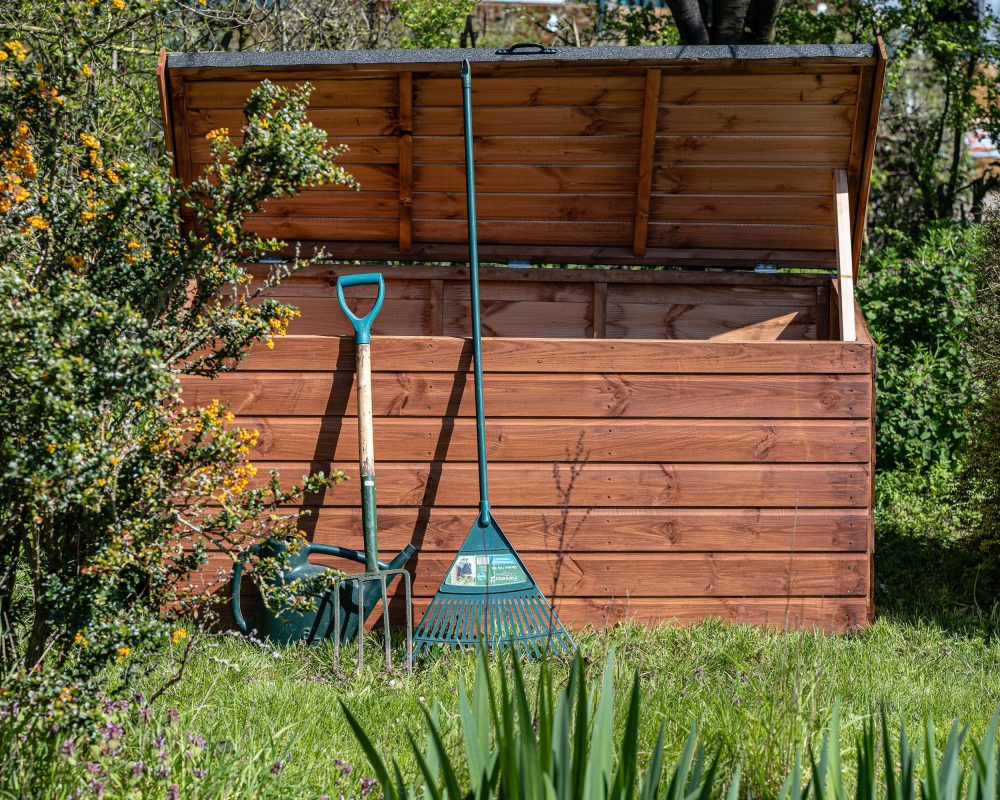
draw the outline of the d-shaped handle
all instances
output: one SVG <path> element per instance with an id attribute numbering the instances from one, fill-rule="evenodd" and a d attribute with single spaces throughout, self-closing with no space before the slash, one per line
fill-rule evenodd
<path id="1" fill-rule="evenodd" d="M 512 45 L 507 48 L 502 48 L 495 51 L 495 55 L 530 55 L 555 54 L 556 50 L 536 42 L 521 42 Z"/>
<path id="2" fill-rule="evenodd" d="M 380 272 L 354 275 L 340 276 L 337 281 L 337 293 L 340 306 L 355 330 L 355 344 L 370 344 L 371 327 L 383 303 L 385 290 L 383 278 Z M 365 316 L 360 318 L 353 313 L 348 306 L 344 293 L 344 288 L 359 285 L 378 285 L 378 292 L 374 304 L 371 309 Z"/>

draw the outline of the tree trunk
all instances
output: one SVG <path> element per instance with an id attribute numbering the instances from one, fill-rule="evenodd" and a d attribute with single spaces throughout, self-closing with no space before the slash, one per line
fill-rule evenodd
<path id="1" fill-rule="evenodd" d="M 740 43 L 743 37 L 743 32 L 751 0 L 713 0 L 713 22 L 711 27 L 710 38 L 712 44 L 721 45 L 736 45 Z"/>
<path id="2" fill-rule="evenodd" d="M 678 30 L 682 44 L 688 45 L 702 45 L 709 44 L 709 37 L 707 27 L 700 8 L 698 0 L 668 0 L 668 5 Z"/>
<path id="3" fill-rule="evenodd" d="M 771 44 L 775 38 L 777 18 L 782 5 L 782 0 L 751 0 L 746 20 L 746 28 L 742 41 L 747 44 Z"/>

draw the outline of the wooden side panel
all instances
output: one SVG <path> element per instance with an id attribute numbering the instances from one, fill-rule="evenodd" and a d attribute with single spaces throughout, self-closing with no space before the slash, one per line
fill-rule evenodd
<path id="1" fill-rule="evenodd" d="M 820 320 L 829 329 L 829 281 L 809 277 L 565 270 L 484 270 L 482 282 L 490 491 L 497 519 L 567 624 L 575 626 L 717 617 L 729 621 L 841 631 L 866 624 L 871 615 L 872 407 L 872 344 L 859 318 L 858 342 L 815 341 Z M 410 562 L 418 619 L 473 522 L 478 494 L 470 341 L 456 336 L 468 330 L 469 292 L 464 269 L 386 267 L 388 294 L 371 347 L 381 551 L 389 557 L 410 542 L 419 550 Z M 234 424 L 260 431 L 253 453 L 260 480 L 275 468 L 286 484 L 311 471 L 341 469 L 350 480 L 304 499 L 301 527 L 313 541 L 360 547 L 353 342 L 340 326 L 333 293 L 337 275 L 370 267 L 314 267 L 273 292 L 304 310 L 299 329 L 333 334 L 280 337 L 273 349 L 257 348 L 237 371 L 209 379 L 186 377 L 184 399 L 194 405 L 222 398 L 239 414 Z M 360 314 L 372 301 L 372 287 L 357 287 L 350 300 Z M 215 556 L 199 579 L 220 580 L 228 563 Z"/>

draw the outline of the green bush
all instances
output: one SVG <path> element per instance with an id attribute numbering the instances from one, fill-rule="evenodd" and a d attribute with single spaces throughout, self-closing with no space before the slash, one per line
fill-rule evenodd
<path id="1" fill-rule="evenodd" d="M 972 337 L 973 361 L 978 393 L 972 416 L 970 447 L 966 473 L 974 502 L 981 514 L 979 530 L 976 536 L 981 549 L 982 567 L 991 586 L 1000 586 L 1000 205 L 996 205 L 986 216 L 983 227 L 983 246 L 977 264 L 977 298 Z"/>
<path id="2" fill-rule="evenodd" d="M 979 234 L 978 228 L 948 223 L 932 226 L 921 240 L 911 243 L 896 235 L 889 246 L 867 251 L 857 292 L 878 347 L 877 388 L 877 452 L 880 469 L 921 469 L 935 462 L 951 462 L 968 440 L 967 410 L 974 394 L 968 338 L 974 303 L 974 265 Z"/>

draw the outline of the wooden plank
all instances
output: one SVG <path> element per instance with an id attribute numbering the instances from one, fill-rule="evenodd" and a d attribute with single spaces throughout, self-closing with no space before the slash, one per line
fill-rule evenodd
<path id="1" fill-rule="evenodd" d="M 592 336 L 596 339 L 603 339 L 607 337 L 607 302 L 608 284 L 603 282 L 595 282 L 593 285 L 593 316 Z"/>
<path id="2" fill-rule="evenodd" d="M 173 172 L 181 181 L 188 182 L 192 179 L 194 169 L 188 129 L 188 86 L 184 80 L 170 80 L 171 102 L 174 112 L 171 116 L 173 124 L 172 136 L 173 144 Z M 206 164 L 212 158 L 205 158 Z M 185 221 L 185 229 L 188 227 Z"/>
<path id="3" fill-rule="evenodd" d="M 472 106 L 517 107 L 544 106 L 565 106 L 582 107 L 608 105 L 641 106 L 644 92 L 642 75 L 613 75 L 575 76 L 559 75 L 557 79 L 545 74 L 522 77 L 498 77 L 478 78 L 472 82 Z M 416 107 L 446 106 L 462 107 L 461 84 L 453 78 L 419 78 L 414 79 L 414 97 Z"/>
<path id="4" fill-rule="evenodd" d="M 548 165 L 553 164 L 631 164 L 633 168 L 639 153 L 639 136 L 564 137 L 477 136 L 475 157 L 477 164 L 503 164 L 507 163 Z M 420 164 L 464 164 L 464 145 L 462 137 L 440 137 L 414 136 L 414 161 Z"/>
<path id="5" fill-rule="evenodd" d="M 646 251 L 654 157 L 656 146 L 656 135 L 658 107 L 657 100 L 660 91 L 661 75 L 660 70 L 652 69 L 646 72 L 645 91 L 641 132 L 641 144 L 638 162 L 636 198 L 633 225 L 633 252 L 639 256 L 644 255 Z"/>
<path id="6" fill-rule="evenodd" d="M 561 166 L 543 165 L 477 165 L 475 171 L 477 195 L 499 192 L 524 192 L 526 188 L 538 194 L 567 192 L 581 194 L 604 192 L 634 192 L 636 175 L 633 164 Z M 431 164 L 415 164 L 414 169 L 414 181 L 419 191 L 465 193 L 464 167 L 460 164 L 443 165 Z M 828 169 L 823 172 L 824 190 L 828 185 Z"/>
<path id="7" fill-rule="evenodd" d="M 830 226 L 788 224 L 784 225 L 748 225 L 652 222 L 649 226 L 649 242 L 659 247 L 692 248 L 726 248 L 741 243 L 747 247 L 825 250 L 833 250 L 834 228 Z M 538 245 L 572 245 L 581 241 L 600 246 L 616 246 L 631 245 L 632 226 L 628 223 L 606 222 L 566 222 L 555 220 L 537 221 L 480 219 L 478 227 L 480 242 L 488 244 L 518 244 L 522 247 Z M 466 241 L 466 225 L 462 220 L 414 219 L 414 232 L 417 240 L 427 242 L 457 243 Z M 309 233 L 320 239 L 329 234 L 329 222 L 321 220 L 297 220 L 296 229 L 302 231 L 302 238 L 309 238 Z M 343 232 L 337 230 L 335 238 L 342 238 Z"/>
<path id="8" fill-rule="evenodd" d="M 493 337 L 550 337 L 571 338 L 592 336 L 592 308 L 590 302 L 550 302 L 491 300 L 481 299 L 480 306 L 482 335 Z M 471 333 L 471 315 L 469 306 L 461 303 L 449 302 L 445 310 L 444 334 L 450 336 L 461 336 Z"/>
<path id="9" fill-rule="evenodd" d="M 263 206 L 260 213 L 251 216 L 257 218 L 264 216 L 275 218 L 316 217 L 343 218 L 380 218 L 397 219 L 400 210 L 399 193 L 367 191 L 348 192 L 331 190 L 308 190 L 297 195 L 269 200 Z"/>
<path id="10" fill-rule="evenodd" d="M 865 463 L 870 459 L 869 421 L 749 420 L 676 421 L 672 420 L 540 419 L 514 420 L 491 420 L 487 427 L 487 452 L 491 463 L 536 461 L 604 463 L 633 462 L 764 463 Z M 259 431 L 259 442 L 252 450 L 254 457 L 273 461 L 299 461 L 317 458 L 349 462 L 357 453 L 356 420 L 337 416 L 305 417 L 239 417 L 234 425 Z M 472 419 L 381 418 L 375 426 L 376 453 L 397 462 L 474 461 L 476 456 L 475 425 Z"/>
<path id="11" fill-rule="evenodd" d="M 565 221 L 609 221 L 622 222 L 631 221 L 634 194 L 546 194 L 530 192 L 516 193 L 490 193 L 476 190 L 477 216 L 481 219 L 518 220 L 533 221 L 547 219 Z M 425 219 L 449 219 L 466 221 L 466 196 L 463 192 L 420 192 L 414 196 L 415 216 Z"/>
<path id="12" fill-rule="evenodd" d="M 716 596 L 787 597 L 820 595 L 863 596 L 867 589 L 867 565 L 863 554 L 714 554 L 680 553 L 662 554 L 644 553 L 639 557 L 631 553 L 571 554 L 565 556 L 557 581 L 554 580 L 556 554 L 522 554 L 523 561 L 546 595 L 557 598 L 580 597 L 601 598 L 652 597 L 711 597 Z M 408 565 L 413 573 L 413 597 L 432 597 L 450 565 L 453 554 L 421 553 L 414 556 Z M 349 562 L 319 556 L 311 560 L 345 569 L 351 569 Z M 210 562 L 210 566 L 230 560 L 224 555 Z M 382 558 L 394 556 L 387 550 L 379 553 Z"/>
<path id="13" fill-rule="evenodd" d="M 838 261 L 838 291 L 840 328 L 843 341 L 856 341 L 855 331 L 854 268 L 851 245 L 851 222 L 847 175 L 845 170 L 837 170 L 834 174 L 834 185 L 837 220 L 837 228 L 836 249 Z"/>
<path id="14" fill-rule="evenodd" d="M 554 604 L 561 621 L 572 631 L 609 628 L 618 624 L 661 625 L 665 623 L 690 624 L 706 619 L 718 619 L 727 624 L 755 625 L 777 630 L 802 630 L 836 634 L 854 632 L 868 625 L 865 600 L 855 597 L 722 598 L 647 598 L 643 597 L 597 598 L 557 597 Z M 426 597 L 415 597 L 413 601 L 414 624 L 418 624 L 431 600 Z M 214 583 L 225 597 L 229 565 L 219 562 L 223 572 Z M 233 629 L 227 602 L 218 608 L 220 622 L 225 627 Z M 253 613 L 254 600 L 248 587 L 243 602 L 244 613 Z M 371 619 L 381 620 L 378 605 Z M 396 603 L 390 610 L 394 614 L 399 607 Z"/>
<path id="15" fill-rule="evenodd" d="M 865 600 L 856 597 L 722 598 L 646 598 L 634 597 L 612 598 L 590 598 L 558 597 L 554 602 L 561 621 L 571 630 L 608 628 L 618 624 L 662 625 L 666 622 L 689 624 L 706 619 L 718 619 L 727 624 L 755 625 L 777 630 L 802 630 L 836 634 L 854 632 L 868 625 Z M 430 602 L 430 598 L 418 597 L 413 600 L 414 623 L 418 624 Z M 233 629 L 228 603 L 218 608 L 220 622 L 229 629 Z M 220 562 L 224 572 L 216 584 L 224 595 L 228 577 L 227 564 Z M 248 593 L 242 602 L 245 613 L 254 607 L 254 600 Z M 381 620 L 379 607 L 370 619 Z M 399 609 L 396 603 L 390 610 Z"/>
<path id="16" fill-rule="evenodd" d="M 398 222 L 392 218 L 375 219 L 371 218 L 332 219 L 328 218 L 300 218 L 248 217 L 244 225 L 244 230 L 258 234 L 265 238 L 275 238 L 292 242 L 321 239 L 332 241 L 340 240 L 369 242 L 378 241 L 392 241 L 394 245 L 398 240 Z"/>
<path id="17" fill-rule="evenodd" d="M 868 419 L 870 412 L 870 384 L 867 376 L 811 375 L 640 375 L 636 374 L 566 375 L 492 373 L 484 391 L 489 417 L 623 418 L 769 418 Z M 352 375 L 346 371 L 330 372 L 225 373 L 214 379 L 191 376 L 184 378 L 184 402 L 201 406 L 219 397 L 227 400 L 238 414 L 294 416 L 355 413 Z M 473 416 L 473 391 L 466 375 L 443 373 L 376 372 L 372 377 L 375 416 Z M 372 352 L 376 370 L 386 369 Z"/>
<path id="18" fill-rule="evenodd" d="M 757 134 L 773 134 L 777 133 L 825 135 L 834 133 L 849 134 L 854 115 L 854 105 L 798 105 L 792 110 L 782 106 L 749 104 L 757 99 L 749 97 L 725 106 L 661 105 L 657 129 L 659 133 L 723 134 L 728 133 Z"/>
<path id="19" fill-rule="evenodd" d="M 525 106 L 512 113 L 509 107 L 482 106 L 476 109 L 475 117 L 476 136 L 582 136 L 636 134 L 641 125 L 641 106 L 601 105 L 597 106 Z M 422 136 L 462 136 L 462 113 L 458 106 L 420 108 L 414 114 L 414 134 Z"/>
<path id="20" fill-rule="evenodd" d="M 778 165 L 757 166 L 743 163 L 738 170 L 726 165 L 703 165 L 691 164 L 673 165 L 657 164 L 654 172 L 653 191 L 657 193 L 680 194 L 721 194 L 741 196 L 745 194 L 774 195 L 804 194 L 828 197 L 829 187 L 829 168 L 803 165 L 790 166 Z"/>
<path id="21" fill-rule="evenodd" d="M 779 104 L 808 105 L 823 104 L 854 105 L 857 99 L 856 74 L 824 74 L 820 72 L 806 74 L 800 73 L 757 75 L 672 75 L 668 73 L 662 83 L 660 102 L 664 104 L 695 105 L 708 104 L 730 106 L 744 104 L 751 98 L 755 104 Z M 788 114 L 797 113 L 789 108 Z"/>
<path id="22" fill-rule="evenodd" d="M 307 118 L 312 124 L 325 130 L 336 136 L 397 136 L 402 125 L 396 108 L 318 108 L 310 107 L 307 111 Z M 228 128 L 233 135 L 237 135 L 246 121 L 243 108 L 194 108 L 189 111 L 190 133 L 194 136 L 203 136 L 210 131 L 219 128 Z"/>
<path id="23" fill-rule="evenodd" d="M 763 195 L 745 194 L 741 196 L 721 195 L 653 194 L 650 214 L 652 218 L 665 222 L 711 222 L 721 218 L 733 223 L 773 223 L 785 220 L 797 223 L 834 226 L 835 218 L 832 200 L 828 192 L 822 195 L 783 195 L 771 194 Z"/>
<path id="24" fill-rule="evenodd" d="M 518 552 L 603 552 L 620 549 L 625 541 L 631 551 L 641 552 L 866 552 L 868 512 L 864 509 L 730 509 L 604 508 L 582 509 L 539 508 L 497 508 L 493 509 Z M 379 542 L 384 550 L 397 551 L 413 542 L 420 552 L 454 552 L 460 547 L 471 527 L 470 509 L 435 506 L 424 508 L 379 508 Z M 361 548 L 362 523 L 359 508 L 315 508 L 313 514 L 302 518 L 300 525 L 312 540 Z"/>
<path id="25" fill-rule="evenodd" d="M 797 375 L 830 373 L 870 375 L 872 367 L 870 346 L 839 342 L 790 342 L 756 343 L 665 341 L 603 341 L 536 339 L 486 339 L 482 342 L 484 372 L 572 374 L 579 372 L 673 374 L 784 374 Z M 380 371 L 437 372 L 471 373 L 471 340 L 446 337 L 376 337 L 372 343 L 372 361 Z M 244 370 L 300 372 L 354 369 L 354 345 L 350 338 L 291 336 L 276 338 L 274 350 L 259 345 L 252 348 L 243 366 Z"/>
<path id="26" fill-rule="evenodd" d="M 716 305 L 729 306 L 738 305 L 792 307 L 815 310 L 815 285 L 721 284 L 717 285 L 670 283 L 633 283 L 613 282 L 612 278 L 609 282 L 609 301 L 623 304 L 660 304 Z"/>
<path id="27" fill-rule="evenodd" d="M 301 315 L 289 322 L 288 331 L 294 335 L 319 336 L 344 336 L 353 335 L 353 328 L 335 301 L 322 297 L 297 296 L 284 299 L 300 311 Z M 372 335 L 422 336 L 431 334 L 430 326 L 429 299 L 403 299 L 388 295 L 372 327 Z M 356 314 L 364 314 L 371 308 L 371 301 L 367 299 L 348 298 L 348 304 Z"/>
<path id="28" fill-rule="evenodd" d="M 398 82 L 396 77 L 371 77 L 358 74 L 352 77 L 339 76 L 335 79 L 310 78 L 290 79 L 274 78 L 271 83 L 288 88 L 298 86 L 307 80 L 313 85 L 309 103 L 312 108 L 398 108 Z M 192 80 L 189 106 L 193 109 L 242 109 L 249 94 L 260 82 L 252 80 Z"/>
<path id="29" fill-rule="evenodd" d="M 835 237 L 834 226 L 789 224 L 783 225 L 713 223 L 709 224 L 689 223 L 668 223 L 655 220 L 650 223 L 649 242 L 655 246 L 698 249 L 705 248 L 732 247 L 739 244 L 748 248 L 776 248 L 822 250 L 832 251 Z M 503 223 L 492 223 L 499 228 L 493 233 L 498 239 L 501 235 Z"/>
<path id="30" fill-rule="evenodd" d="M 656 162 L 669 164 L 690 163 L 710 164 L 715 163 L 782 165 L 793 164 L 817 164 L 839 166 L 846 164 L 849 155 L 850 137 L 846 135 L 788 136 L 713 136 L 699 135 L 671 136 L 657 135 L 656 140 Z M 559 160 L 556 155 L 551 160 Z"/>
<path id="31" fill-rule="evenodd" d="M 338 164 L 347 166 L 354 165 L 392 164 L 398 166 L 398 155 L 399 139 L 394 136 L 351 136 L 333 134 L 326 140 L 329 146 L 346 146 L 347 150 L 335 159 Z M 196 164 L 209 163 L 211 159 L 210 144 L 204 137 L 189 137 L 191 157 Z M 242 144 L 242 137 L 235 135 L 231 137 L 234 144 Z"/>
<path id="32" fill-rule="evenodd" d="M 626 339 L 694 339 L 754 341 L 809 340 L 816 338 L 816 309 L 790 306 L 712 305 L 697 305 L 678 303 L 645 304 L 612 302 L 608 304 L 607 325 L 607 338 Z"/>
<path id="33" fill-rule="evenodd" d="M 412 73 L 402 71 L 399 76 L 399 156 L 399 250 L 404 253 L 409 251 L 412 245 L 413 157 L 412 130 L 413 126 L 412 83 Z"/>

